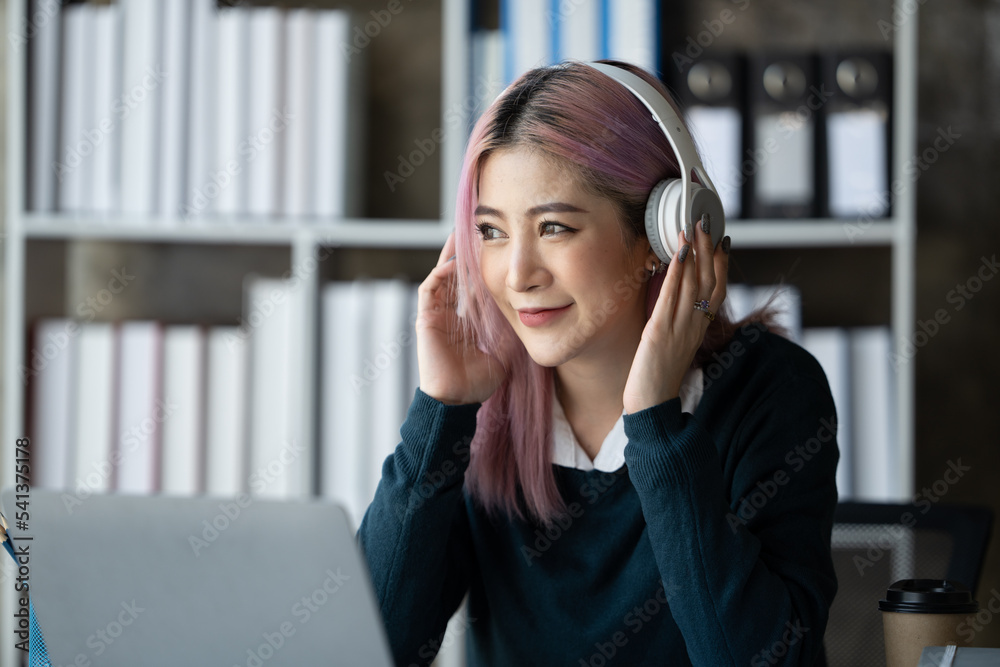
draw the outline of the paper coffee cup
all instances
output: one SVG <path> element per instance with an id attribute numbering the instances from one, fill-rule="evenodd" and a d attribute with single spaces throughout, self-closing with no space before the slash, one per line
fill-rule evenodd
<path id="1" fill-rule="evenodd" d="M 957 633 L 963 616 L 978 612 L 978 605 L 967 588 L 959 582 L 944 580 L 922 579 L 909 579 L 895 582 L 887 590 L 885 599 L 879 601 L 879 608 L 882 613 L 887 667 L 914 667 L 918 665 L 923 648 L 929 646 L 963 645 L 968 643 Z"/>

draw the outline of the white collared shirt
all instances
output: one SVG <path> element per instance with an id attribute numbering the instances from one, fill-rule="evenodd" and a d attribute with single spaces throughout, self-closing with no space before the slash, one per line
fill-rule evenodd
<path id="1" fill-rule="evenodd" d="M 623 414 L 618 419 L 604 440 L 596 457 L 592 461 L 580 444 L 574 434 L 556 394 L 553 392 L 552 408 L 553 414 L 552 462 L 561 466 L 583 470 L 597 470 L 607 472 L 615 472 L 625 463 L 624 452 L 627 441 L 624 431 Z M 700 368 L 689 369 L 683 380 L 680 392 L 682 412 L 693 413 L 701 399 L 703 391 L 703 374 Z"/>

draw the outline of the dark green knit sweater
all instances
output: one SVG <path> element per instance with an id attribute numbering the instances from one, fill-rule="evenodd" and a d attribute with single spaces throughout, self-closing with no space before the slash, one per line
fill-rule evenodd
<path id="1" fill-rule="evenodd" d="M 479 405 L 446 406 L 418 390 L 402 428 L 402 442 L 384 464 L 381 483 L 358 531 L 397 665 L 430 664 L 450 616 L 468 593 L 467 643 L 470 666 L 739 665 L 812 665 L 821 651 L 823 633 L 837 586 L 830 554 L 837 460 L 836 417 L 828 383 L 818 363 L 802 348 L 753 324 L 744 328 L 703 368 L 705 389 L 694 416 L 681 412 L 679 398 L 625 417 L 626 463 L 616 474 L 552 466 L 570 513 L 551 529 L 515 519 L 491 519 L 462 489 Z"/>

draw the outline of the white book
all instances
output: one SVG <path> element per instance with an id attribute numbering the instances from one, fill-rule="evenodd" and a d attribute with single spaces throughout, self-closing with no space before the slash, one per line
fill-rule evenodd
<path id="1" fill-rule="evenodd" d="M 658 52 L 657 37 L 658 33 L 657 0 L 604 0 L 607 4 L 607 57 L 632 63 L 654 74 L 658 71 Z"/>
<path id="2" fill-rule="evenodd" d="M 741 172 L 742 128 L 742 117 L 738 108 L 721 106 L 717 107 L 695 105 L 686 109 L 686 117 L 692 136 L 698 147 L 704 166 L 717 190 L 727 219 L 737 219 L 741 214 L 742 183 L 745 178 Z"/>
<path id="3" fill-rule="evenodd" d="M 63 211 L 80 212 L 89 208 L 94 142 L 91 138 L 93 79 L 94 52 L 89 38 L 93 32 L 93 14 L 89 5 L 69 5 L 63 9 L 63 39 L 59 146 L 60 164 L 57 173 L 59 209 Z"/>
<path id="4" fill-rule="evenodd" d="M 218 10 L 217 17 L 215 108 L 215 151 L 211 180 L 203 185 L 205 197 L 213 201 L 213 211 L 223 215 L 235 215 L 246 212 L 247 168 L 242 146 L 247 134 L 247 81 L 250 75 L 247 62 L 249 19 L 248 11 L 236 8 Z"/>
<path id="5" fill-rule="evenodd" d="M 388 456 L 392 455 L 400 441 L 400 427 L 404 419 L 408 403 L 406 393 L 409 365 L 406 355 L 407 347 L 405 343 L 409 340 L 408 321 L 410 306 L 410 284 L 403 280 L 380 280 L 372 282 L 371 305 L 371 327 L 363 363 L 362 376 L 366 383 L 362 390 L 367 396 L 367 418 L 370 425 L 368 484 L 366 491 L 366 506 L 373 499 L 381 474 L 383 463 Z"/>
<path id="6" fill-rule="evenodd" d="M 836 478 L 839 500 L 850 500 L 853 496 L 853 454 L 851 409 L 852 399 L 851 366 L 851 341 L 849 332 L 844 328 L 807 328 L 803 330 L 802 346 L 814 356 L 823 368 L 829 384 L 834 401 L 837 415 L 837 441 L 840 453 L 840 458 L 836 474 Z"/>
<path id="7" fill-rule="evenodd" d="M 247 491 L 246 455 L 247 383 L 248 349 L 246 341 L 237 327 L 210 327 L 208 334 L 206 409 L 206 493 L 211 495 L 234 496 Z"/>
<path id="8" fill-rule="evenodd" d="M 550 3 L 536 0 L 504 0 L 501 4 L 501 23 L 505 39 L 504 49 L 505 61 L 505 84 L 509 85 L 527 71 L 534 68 L 550 64 L 554 60 L 553 25 L 549 19 Z"/>
<path id="9" fill-rule="evenodd" d="M 292 118 L 285 130 L 282 209 L 285 214 L 291 216 L 308 216 L 316 214 L 312 207 L 314 200 L 314 171 L 310 159 L 314 150 L 314 113 L 313 99 L 318 79 L 315 38 L 316 34 L 316 15 L 313 10 L 297 8 L 288 11 L 285 22 L 285 68 L 284 75 L 285 87 L 283 108 Z"/>
<path id="10" fill-rule="evenodd" d="M 80 325 L 81 329 L 78 338 L 78 357 L 76 375 L 75 419 L 72 424 L 75 435 L 74 491 L 84 490 L 88 493 L 106 493 L 110 490 L 115 468 L 113 461 L 114 420 L 117 331 L 113 324 L 101 322 L 85 322 Z"/>
<path id="11" fill-rule="evenodd" d="M 601 31 L 602 27 L 602 0 L 577 0 L 571 3 L 558 3 L 558 10 L 551 15 L 557 26 L 557 49 L 556 60 L 560 61 L 570 59 L 585 61 L 592 61 L 602 58 Z"/>
<path id="12" fill-rule="evenodd" d="M 851 365 L 852 395 L 854 497 L 861 502 L 882 501 L 897 502 L 901 500 L 896 435 L 892 417 L 895 413 L 895 395 L 894 376 L 889 361 L 892 350 L 891 334 L 887 327 L 866 327 L 851 330 Z"/>
<path id="13" fill-rule="evenodd" d="M 281 109 L 281 83 L 284 78 L 283 54 L 284 12 L 275 7 L 256 7 L 249 10 L 249 69 L 250 73 L 248 89 L 248 142 L 246 161 L 248 191 L 247 196 L 248 213 L 266 216 L 277 214 L 279 208 L 280 181 L 282 148 L 288 125 L 293 122 Z"/>
<path id="14" fill-rule="evenodd" d="M 475 97 L 476 106 L 475 111 L 469 118 L 469 131 L 482 114 L 504 89 L 504 78 L 503 33 L 498 30 L 476 30 L 471 37 L 472 63 L 472 93 Z"/>
<path id="15" fill-rule="evenodd" d="M 293 362 L 293 321 L 295 292 L 284 279 L 250 276 L 245 282 L 246 302 L 244 320 L 251 328 L 249 340 L 250 354 L 250 418 L 249 423 L 250 491 L 261 497 L 284 498 L 302 498 L 310 493 L 311 467 L 306 444 L 297 439 L 293 426 L 291 401 Z"/>
<path id="16" fill-rule="evenodd" d="M 363 171 L 359 161 L 362 156 L 355 148 L 355 139 L 364 132 L 358 123 L 363 118 L 355 111 L 361 93 L 356 88 L 356 79 L 352 73 L 358 71 L 360 64 L 355 56 L 349 64 L 341 51 L 341 45 L 350 42 L 350 14 L 344 11 L 328 10 L 316 13 L 316 76 L 313 117 L 315 121 L 313 126 L 314 139 L 313 146 L 314 182 L 312 188 L 314 200 L 313 208 L 316 216 L 325 218 L 345 216 L 356 208 L 358 188 L 357 173 Z"/>
<path id="17" fill-rule="evenodd" d="M 193 0 L 191 7 L 191 36 L 190 75 L 187 117 L 188 121 L 186 186 L 183 198 L 181 215 L 187 220 L 212 212 L 214 200 L 208 196 L 216 168 L 215 122 L 216 118 L 216 84 L 217 62 L 216 43 L 217 35 L 216 0 Z"/>
<path id="18" fill-rule="evenodd" d="M 856 218 L 860 216 L 876 218 L 888 215 L 889 191 L 887 161 L 887 143 L 886 138 L 888 117 L 885 112 L 872 109 L 856 109 L 829 113 L 826 120 L 828 157 L 829 203 L 831 216 L 845 218 Z"/>
<path id="19" fill-rule="evenodd" d="M 160 87 L 162 112 L 160 128 L 159 177 L 158 205 L 161 216 L 167 220 L 173 220 L 180 216 L 183 204 L 186 181 L 186 160 L 189 87 L 191 81 L 188 57 L 191 52 L 191 0 L 167 0 L 164 5 L 162 32 L 162 60 L 165 77 Z M 203 67 L 204 63 L 199 62 L 196 67 Z"/>
<path id="20" fill-rule="evenodd" d="M 163 2 L 159 0 L 120 0 L 123 24 L 122 81 L 122 102 L 127 111 L 121 121 L 121 210 L 125 213 L 150 214 L 157 210 L 157 182 L 160 175 L 157 162 L 160 147 L 159 130 L 161 119 L 161 87 L 169 75 L 162 68 L 161 30 L 163 18 Z"/>
<path id="21" fill-rule="evenodd" d="M 188 496 L 202 492 L 203 445 L 202 436 L 202 421 L 204 417 L 203 383 L 205 336 L 203 329 L 196 325 L 171 325 L 164 328 L 163 341 L 163 374 L 162 393 L 163 401 L 173 409 L 170 418 L 163 422 L 162 431 L 161 489 L 163 493 Z"/>
<path id="22" fill-rule="evenodd" d="M 344 506 L 355 527 L 359 526 L 367 506 L 367 456 L 370 433 L 367 402 L 371 395 L 364 390 L 364 356 L 369 336 L 370 289 L 366 281 L 331 282 L 322 288 L 322 308 L 321 441 L 320 493 L 325 498 L 337 501 Z"/>
<path id="23" fill-rule="evenodd" d="M 33 211 L 55 211 L 57 207 L 57 172 L 65 157 L 59 146 L 59 130 L 60 42 L 61 10 L 49 0 L 30 0 L 30 16 L 46 17 L 37 23 L 34 35 L 28 39 L 29 68 L 28 85 L 28 119 L 29 145 L 26 154 L 28 168 L 27 209 Z"/>
<path id="24" fill-rule="evenodd" d="M 31 480 L 33 485 L 41 488 L 66 489 L 71 481 L 71 460 L 73 445 L 73 435 L 70 429 L 74 392 L 77 339 L 72 320 L 60 318 L 40 320 L 36 323 L 31 363 L 33 391 L 32 418 L 33 427 Z"/>
<path id="25" fill-rule="evenodd" d="M 118 404 L 115 437 L 117 468 L 116 490 L 123 493 L 150 494 L 159 490 L 160 437 L 163 423 L 173 415 L 173 406 L 160 397 L 163 329 L 158 321 L 125 321 L 120 326 L 117 367 Z"/>
<path id="26" fill-rule="evenodd" d="M 92 211 L 105 213 L 118 211 L 120 206 L 120 160 L 121 118 L 125 108 L 120 104 L 121 88 L 121 22 L 119 5 L 92 5 L 93 21 L 93 39 L 95 52 L 93 95 L 93 129 L 100 141 L 94 149 L 91 203 L 90 207 Z"/>

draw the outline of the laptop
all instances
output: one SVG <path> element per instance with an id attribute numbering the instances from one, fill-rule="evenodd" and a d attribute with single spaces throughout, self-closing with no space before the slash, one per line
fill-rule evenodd
<path id="1" fill-rule="evenodd" d="M 344 511 L 337 505 L 319 500 L 279 501 L 254 498 L 185 498 L 158 496 L 94 495 L 80 501 L 71 494 L 31 489 L 27 509 L 27 529 L 17 527 L 14 490 L 6 488 L 0 496 L 14 546 L 29 548 L 30 596 L 52 665 L 92 664 L 113 667 L 203 665 L 226 667 L 269 667 L 273 665 L 349 665 L 387 667 L 393 664 L 367 570 Z"/>

